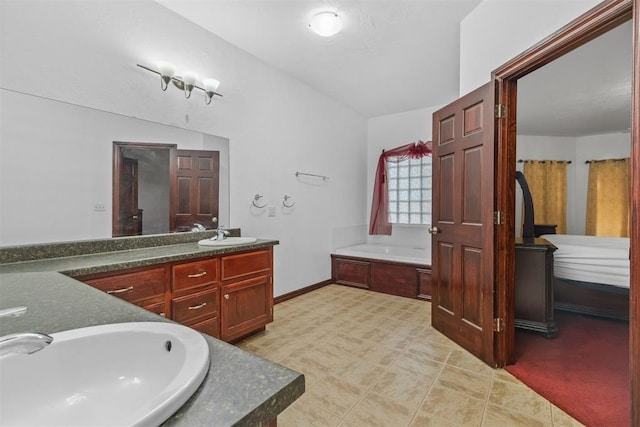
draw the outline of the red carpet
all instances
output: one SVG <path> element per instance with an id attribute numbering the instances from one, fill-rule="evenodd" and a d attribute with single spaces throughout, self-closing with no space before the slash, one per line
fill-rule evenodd
<path id="1" fill-rule="evenodd" d="M 516 364 L 505 367 L 509 372 L 560 408 L 588 427 L 619 427 L 630 426 L 630 396 L 628 323 L 605 320 L 556 312 L 556 320 L 559 330 L 559 337 L 554 340 L 548 340 L 541 336 L 516 329 L 516 340 L 515 344 Z"/>

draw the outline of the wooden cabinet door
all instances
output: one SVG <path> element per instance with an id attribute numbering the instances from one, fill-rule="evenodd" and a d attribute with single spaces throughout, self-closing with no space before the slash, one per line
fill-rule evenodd
<path id="1" fill-rule="evenodd" d="M 226 341 L 232 341 L 259 329 L 273 320 L 273 297 L 272 280 L 270 274 L 262 274 L 240 281 L 222 286 L 221 313 L 221 338 Z"/>
<path id="2" fill-rule="evenodd" d="M 433 201 L 432 256 L 432 323 L 435 328 L 488 364 L 494 367 L 494 252 L 493 221 L 494 205 L 495 85 L 492 81 L 433 114 Z"/>

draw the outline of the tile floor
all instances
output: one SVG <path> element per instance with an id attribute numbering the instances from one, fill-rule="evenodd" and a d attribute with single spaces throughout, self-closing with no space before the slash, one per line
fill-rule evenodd
<path id="1" fill-rule="evenodd" d="M 490 368 L 430 326 L 430 303 L 338 285 L 330 285 L 276 305 L 273 323 L 267 326 L 267 330 L 238 343 L 239 347 L 303 373 L 306 381 L 306 392 L 278 417 L 278 427 L 337 426 L 343 427 L 460 426 L 514 427 L 519 426 L 581 426 L 576 421 L 503 370 Z"/>

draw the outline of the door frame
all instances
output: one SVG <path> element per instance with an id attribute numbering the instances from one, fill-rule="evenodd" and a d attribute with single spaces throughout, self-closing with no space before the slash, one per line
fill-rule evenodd
<path id="1" fill-rule="evenodd" d="M 607 0 L 590 10 L 539 43 L 492 72 L 492 79 L 496 82 L 498 103 L 505 105 L 506 117 L 497 125 L 496 194 L 497 209 L 505 213 L 503 225 L 496 227 L 496 316 L 505 318 L 506 329 L 495 341 L 494 352 L 497 360 L 507 364 L 514 362 L 515 333 L 514 323 L 515 283 L 515 248 L 513 244 L 515 236 L 515 194 L 516 136 L 517 80 L 604 33 L 629 20 L 633 20 L 634 48 L 632 87 L 631 150 L 631 210 L 630 279 L 632 284 L 640 284 L 640 72 L 640 0 Z M 640 290 L 632 286 L 630 290 L 630 362 L 632 425 L 640 425 Z"/>
<path id="2" fill-rule="evenodd" d="M 112 180 L 112 236 L 115 236 L 118 231 L 119 192 L 119 179 L 122 167 L 123 154 L 125 149 L 165 150 L 169 151 L 170 175 L 173 176 L 175 169 L 175 152 L 177 149 L 177 144 L 147 143 L 129 142 L 113 141 Z M 174 205 L 170 203 L 169 222 L 170 233 L 175 230 L 175 213 L 171 211 Z M 176 189 L 173 187 L 171 179 L 170 184 L 170 199 L 173 199 Z"/>

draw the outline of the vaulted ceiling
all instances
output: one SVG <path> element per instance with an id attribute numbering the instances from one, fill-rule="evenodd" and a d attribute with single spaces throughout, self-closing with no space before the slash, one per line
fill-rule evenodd
<path id="1" fill-rule="evenodd" d="M 278 69 L 326 94 L 368 118 L 398 113 L 431 106 L 445 105 L 459 96 L 460 23 L 482 0 L 406 0 L 384 1 L 358 0 L 351 1 L 301 0 L 276 1 L 272 0 L 156 0 L 170 9 Z M 631 59 L 631 25 L 627 23 L 519 80 L 518 93 L 518 133 L 535 135 L 577 136 L 625 131 L 630 127 Z M 344 30 L 336 36 L 325 38 L 317 36 L 307 27 L 311 16 L 324 9 L 338 12 L 344 21 Z"/>

